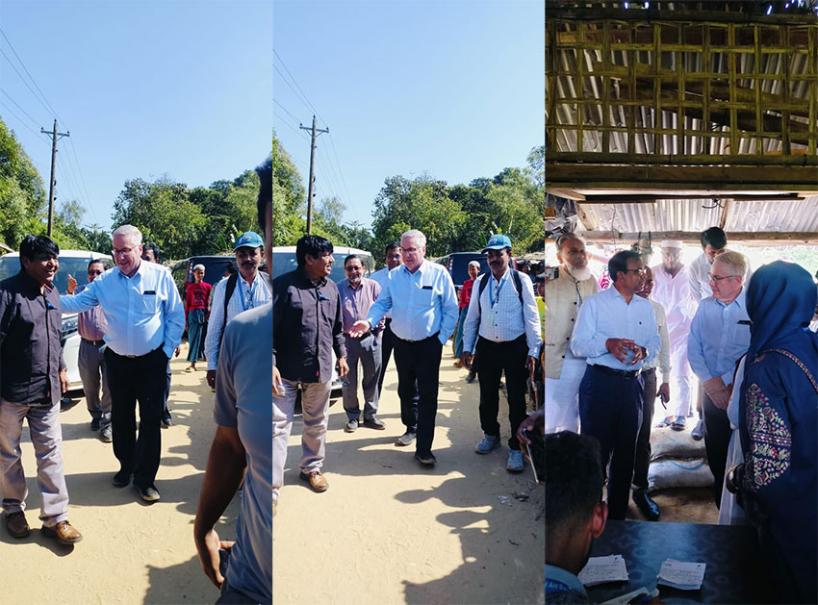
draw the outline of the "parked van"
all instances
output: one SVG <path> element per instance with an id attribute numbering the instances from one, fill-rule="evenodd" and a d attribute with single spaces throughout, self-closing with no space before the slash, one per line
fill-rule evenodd
<path id="1" fill-rule="evenodd" d="M 434 260 L 439 264 L 443 265 L 450 273 L 458 296 L 464 282 L 469 279 L 468 272 L 468 266 L 471 261 L 478 261 L 481 267 L 480 272 L 482 274 L 490 271 L 486 255 L 480 252 L 454 252 Z"/>
<path id="2" fill-rule="evenodd" d="M 72 275 L 77 281 L 81 285 L 87 282 L 87 266 L 91 260 L 101 260 L 107 269 L 113 267 L 113 262 L 110 256 L 96 252 L 79 250 L 61 250 L 59 257 L 60 266 L 54 280 L 54 284 L 60 294 L 66 294 L 68 275 Z M 68 377 L 70 390 L 82 390 L 78 367 L 78 359 L 80 339 L 78 332 L 78 313 L 62 313 L 61 341 Z M 6 254 L 0 257 L 0 281 L 18 273 L 21 269 L 19 254 L 15 252 Z"/>

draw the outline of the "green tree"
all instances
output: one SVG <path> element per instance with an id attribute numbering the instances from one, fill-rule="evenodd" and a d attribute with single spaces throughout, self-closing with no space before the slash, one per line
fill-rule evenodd
<path id="1" fill-rule="evenodd" d="M 191 242 L 196 242 L 207 220 L 205 215 L 198 206 L 190 201 L 186 185 L 162 179 L 150 184 L 142 179 L 135 179 L 126 182 L 114 205 L 113 228 L 123 224 L 131 224 L 138 227 L 142 232 L 145 240 L 157 243 L 169 258 L 181 258 L 191 254 Z"/>
<path id="2" fill-rule="evenodd" d="M 305 232 L 305 223 L 301 215 L 305 202 L 306 195 L 302 179 L 290 157 L 282 147 L 274 133 L 272 158 L 273 162 L 273 245 L 291 245 Z"/>
<path id="3" fill-rule="evenodd" d="M 0 240 L 9 246 L 16 249 L 24 236 L 30 233 L 40 233 L 44 231 L 42 221 L 46 206 L 46 197 L 43 181 L 30 159 L 18 142 L 13 133 L 0 118 Z"/>
<path id="4" fill-rule="evenodd" d="M 452 242 L 456 239 L 466 220 L 465 216 L 459 204 L 449 197 L 446 183 L 425 175 L 411 180 L 398 176 L 387 178 L 375 201 L 373 228 L 376 249 L 381 249 L 390 241 L 398 238 L 402 232 L 410 228 L 421 230 L 427 236 L 427 255 L 431 257 L 443 255 L 450 251 Z"/>

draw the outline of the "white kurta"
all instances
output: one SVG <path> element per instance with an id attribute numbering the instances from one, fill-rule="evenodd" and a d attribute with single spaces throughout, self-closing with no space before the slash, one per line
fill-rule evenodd
<path id="1" fill-rule="evenodd" d="M 709 275 L 711 264 L 703 251 L 687 269 L 689 276 L 689 285 L 692 297 L 697 302 L 712 295 L 712 290 L 709 284 Z"/>
<path id="2" fill-rule="evenodd" d="M 687 343 L 691 322 L 697 307 L 697 303 L 692 294 L 690 285 L 691 279 L 689 268 L 683 267 L 675 276 L 671 276 L 661 264 L 652 268 L 654 280 L 652 299 L 662 305 L 666 313 L 671 355 L 671 406 L 667 415 L 687 417 L 691 406 L 691 371 L 687 357 Z"/>

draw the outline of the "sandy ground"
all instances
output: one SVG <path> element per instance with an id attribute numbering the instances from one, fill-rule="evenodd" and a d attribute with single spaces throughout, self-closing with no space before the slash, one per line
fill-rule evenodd
<path id="1" fill-rule="evenodd" d="M 90 418 L 83 399 L 72 409 L 62 414 L 64 466 L 70 498 L 69 520 L 85 537 L 75 547 L 64 547 L 40 534 L 39 510 L 41 499 L 36 480 L 36 467 L 27 427 L 24 428 L 23 463 L 28 480 L 27 519 L 33 531 L 28 538 L 17 540 L 0 528 L 0 559 L 3 569 L 0 584 L 0 601 L 6 605 L 55 602 L 91 604 L 172 603 L 214 603 L 219 593 L 202 574 L 192 539 L 192 524 L 211 440 L 215 429 L 212 419 L 213 396 L 205 381 L 205 371 L 185 374 L 184 346 L 181 357 L 172 363 L 173 377 L 170 405 L 175 424 L 162 432 L 162 459 L 156 483 L 163 499 L 152 505 L 142 504 L 133 488 L 116 489 L 111 484 L 112 477 L 119 467 L 110 444 L 101 443 L 90 429 Z M 238 512 L 238 500 L 234 499 L 217 531 L 226 539 L 235 538 L 235 518 Z"/>
<path id="2" fill-rule="evenodd" d="M 385 432 L 362 428 L 350 435 L 343 431 L 345 417 L 340 400 L 331 409 L 324 471 L 331 487 L 325 494 L 314 494 L 298 476 L 301 423 L 297 419 L 290 441 L 285 478 L 274 526 L 274 553 L 273 593 L 275 605 L 321 604 L 543 603 L 544 488 L 535 485 L 529 467 L 523 475 L 511 475 L 504 469 L 509 431 L 506 412 L 501 417 L 503 448 L 481 457 L 472 451 L 481 435 L 478 416 L 478 384 L 465 384 L 465 371 L 454 368 L 448 355 L 444 355 L 440 376 L 439 409 L 433 450 L 439 462 L 433 470 L 420 467 L 413 458 L 414 447 L 396 448 L 393 440 L 403 433 L 393 361 L 386 377 L 379 416 L 387 425 Z M 529 496 L 525 501 L 516 500 L 514 494 Z"/>

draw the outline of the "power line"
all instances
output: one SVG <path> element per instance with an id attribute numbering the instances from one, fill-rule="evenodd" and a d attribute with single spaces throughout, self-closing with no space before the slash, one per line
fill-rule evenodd
<path id="1" fill-rule="evenodd" d="M 40 133 L 36 131 L 30 126 L 26 122 L 26 121 L 16 114 L 17 113 L 0 98 L 0 105 L 6 108 L 9 114 L 13 117 L 25 128 L 31 132 L 36 135 L 37 139 L 43 141 L 44 143 L 47 142 L 44 138 L 40 137 Z"/>
<path id="2" fill-rule="evenodd" d="M 326 121 L 321 116 L 304 92 L 280 55 L 274 50 L 274 54 L 278 59 L 284 69 L 292 82 L 292 84 L 289 83 L 283 73 L 274 65 L 279 74 L 287 85 L 299 96 L 301 101 L 326 125 Z M 330 141 L 335 158 L 337 169 L 341 184 L 347 197 L 351 197 L 348 190 L 336 149 L 332 135 L 330 134 Z M 283 109 L 295 119 L 297 119 L 279 103 L 278 104 Z"/>
<path id="3" fill-rule="evenodd" d="M 308 100 L 304 97 L 301 94 L 297 89 L 294 84 L 290 82 L 286 75 L 274 64 L 274 69 L 280 76 L 289 89 L 293 92 L 295 96 L 304 106 L 308 110 L 310 110 L 310 104 Z"/>
<path id="4" fill-rule="evenodd" d="M 330 142 L 333 153 L 340 176 L 343 188 L 349 200 L 352 200 L 348 190 L 345 178 L 336 149 L 334 141 L 334 137 L 330 133 L 329 138 Z"/>
<path id="5" fill-rule="evenodd" d="M 287 127 L 299 136 L 299 140 L 304 140 L 303 136 L 306 137 L 306 140 L 309 140 L 309 135 L 305 135 L 297 126 L 295 126 L 282 116 L 276 112 L 274 107 L 274 116 L 279 117 L 280 123 Z"/>
<path id="6" fill-rule="evenodd" d="M 4 90 L 0 88 L 0 90 L 15 106 L 22 111 L 24 115 L 26 115 L 34 126 L 38 126 L 40 122 L 34 118 L 22 107 Z"/>
<path id="7" fill-rule="evenodd" d="M 72 139 L 69 138 L 69 146 L 71 153 L 70 155 L 72 156 L 80 179 L 80 183 L 86 199 L 86 201 L 90 202 L 91 197 L 87 188 L 87 185 L 80 165 L 78 156 Z"/>
<path id="8" fill-rule="evenodd" d="M 308 105 L 311 110 L 326 124 L 310 101 L 309 100 L 299 85 L 283 60 L 276 50 L 274 48 L 274 54 L 278 59 L 284 69 L 290 77 L 293 83 Z"/>
<path id="9" fill-rule="evenodd" d="M 63 121 L 51 105 L 35 80 L 26 67 L 24 63 L 16 51 L 13 45 L 4 32 L 0 27 L 0 34 L 6 41 L 9 47 L 32 82 L 39 92 L 48 109 L 50 109 L 51 113 L 61 121 Z"/>
<path id="10" fill-rule="evenodd" d="M 38 102 L 43 105 L 47 112 L 51 111 L 43 102 L 43 101 L 31 87 L 24 77 L 22 75 L 14 64 L 0 47 L 0 55 L 2 55 L 13 69 L 23 83 L 29 90 Z"/>
<path id="11" fill-rule="evenodd" d="M 297 123 L 299 121 L 297 117 L 292 113 L 277 100 L 273 99 L 274 103 L 288 115 Z"/>
<path id="12" fill-rule="evenodd" d="M 38 96 L 5 53 L 0 48 L 0 52 L 6 60 L 10 64 L 21 80 L 35 97 L 41 105 L 67 127 L 68 126 L 51 104 L 34 78 L 4 31 L 0 27 L 0 33 L 6 42 L 22 68 L 39 94 Z M 74 177 L 74 171 L 78 176 L 77 183 L 81 180 L 82 192 L 87 201 L 91 199 L 87 188 L 80 164 L 79 158 L 72 140 L 69 138 L 69 155 L 67 164 L 68 172 L 71 177 Z M 37 124 L 36 120 L 27 113 L 25 114 Z M 80 187 L 76 188 L 79 192 Z M 9 95 L 3 91 L 6 96 Z M 74 164 L 71 165 L 72 159 Z"/>

